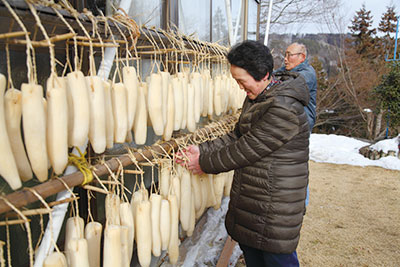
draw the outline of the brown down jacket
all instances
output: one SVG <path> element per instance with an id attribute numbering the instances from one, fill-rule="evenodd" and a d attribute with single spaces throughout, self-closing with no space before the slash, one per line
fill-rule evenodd
<path id="1" fill-rule="evenodd" d="M 204 172 L 216 174 L 234 169 L 234 176 L 225 224 L 229 235 L 238 242 L 247 246 L 273 253 L 291 253 L 297 249 L 305 208 L 306 188 L 308 183 L 309 135 L 309 129 L 308 122 L 304 107 L 309 102 L 309 92 L 304 78 L 296 73 L 288 72 L 281 72 L 274 75 L 283 82 L 276 84 L 264 91 L 254 100 L 247 98 L 244 102 L 241 114 L 234 130 L 221 138 L 203 143 L 199 146 L 200 150 L 199 164 Z"/>

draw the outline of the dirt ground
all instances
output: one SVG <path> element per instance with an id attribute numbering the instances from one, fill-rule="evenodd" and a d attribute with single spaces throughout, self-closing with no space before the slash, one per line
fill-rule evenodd
<path id="1" fill-rule="evenodd" d="M 300 241 L 297 251 L 301 266 L 316 266 L 320 267 L 339 266 L 363 267 L 372 266 L 400 266 L 400 172 L 385 169 L 378 167 L 362 167 L 322 163 L 317 163 L 310 161 L 310 201 L 303 224 Z M 241 256 L 236 266 L 244 266 L 244 261 Z"/>
<path id="2" fill-rule="evenodd" d="M 310 202 L 304 219 L 300 242 L 297 251 L 301 266 L 400 266 L 400 172 L 376 167 L 364 167 L 310 162 Z"/>

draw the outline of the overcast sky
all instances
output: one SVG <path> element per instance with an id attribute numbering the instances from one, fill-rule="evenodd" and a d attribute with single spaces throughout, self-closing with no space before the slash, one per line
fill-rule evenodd
<path id="1" fill-rule="evenodd" d="M 373 18 L 373 26 L 378 27 L 382 14 L 386 11 L 387 7 L 394 3 L 397 15 L 400 15 L 400 2 L 395 1 L 391 0 L 354 0 L 348 1 L 342 0 L 343 4 L 341 9 L 346 19 L 346 27 L 345 31 L 348 32 L 347 26 L 349 26 L 356 12 L 361 9 L 363 3 L 365 4 L 365 8 L 370 11 Z M 320 24 L 308 24 L 304 25 L 296 24 L 297 25 L 292 25 L 291 29 L 286 30 L 293 33 L 313 33 L 330 32 Z"/>

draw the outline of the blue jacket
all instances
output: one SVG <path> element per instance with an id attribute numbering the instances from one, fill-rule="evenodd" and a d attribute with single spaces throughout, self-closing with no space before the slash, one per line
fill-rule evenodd
<path id="1" fill-rule="evenodd" d="M 313 67 L 309 64 L 308 59 L 306 59 L 306 60 L 291 70 L 291 71 L 299 73 L 305 78 L 310 94 L 310 99 L 308 105 L 304 107 L 308 118 L 310 128 L 310 132 L 311 131 L 315 123 L 316 117 L 316 104 L 317 88 L 316 73 Z M 286 71 L 285 66 L 284 66 L 277 70 L 278 71 Z"/>

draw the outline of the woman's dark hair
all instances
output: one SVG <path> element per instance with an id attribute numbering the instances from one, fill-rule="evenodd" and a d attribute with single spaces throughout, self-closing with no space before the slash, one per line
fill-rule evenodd
<path id="1" fill-rule="evenodd" d="M 264 78 L 267 73 L 272 74 L 273 68 L 273 58 L 268 47 L 259 42 L 250 40 L 247 40 L 232 47 L 230 51 L 227 56 L 227 58 L 230 64 L 245 69 L 255 80 L 259 81 Z"/>

